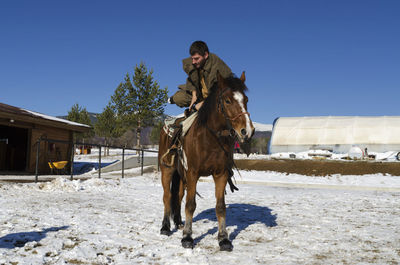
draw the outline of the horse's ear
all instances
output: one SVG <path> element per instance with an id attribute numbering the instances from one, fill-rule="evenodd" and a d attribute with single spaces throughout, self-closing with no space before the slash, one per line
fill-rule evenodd
<path id="1" fill-rule="evenodd" d="M 246 79 L 245 75 L 245 71 L 243 71 L 241 75 L 240 79 L 244 84 Z"/>
<path id="2" fill-rule="evenodd" d="M 218 87 L 221 88 L 225 87 L 225 80 L 222 75 L 221 75 L 219 71 L 217 71 L 217 75 Z"/>

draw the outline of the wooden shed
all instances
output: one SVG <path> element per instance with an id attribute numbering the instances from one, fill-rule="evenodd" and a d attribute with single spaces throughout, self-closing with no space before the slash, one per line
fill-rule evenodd
<path id="1" fill-rule="evenodd" d="M 72 153 L 73 132 L 86 132 L 90 130 L 90 126 L 27 110 L 1 103 L 0 104 L 0 174 L 10 174 L 27 173 L 31 174 L 35 172 L 36 165 L 37 145 L 39 139 L 43 139 L 40 143 L 39 161 L 38 166 L 41 174 L 50 173 L 49 161 L 70 161 Z"/>

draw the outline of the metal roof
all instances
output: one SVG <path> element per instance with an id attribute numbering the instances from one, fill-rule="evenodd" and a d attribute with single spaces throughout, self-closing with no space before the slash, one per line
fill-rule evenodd
<path id="1" fill-rule="evenodd" d="M 25 122 L 50 126 L 55 127 L 59 127 L 75 131 L 82 132 L 88 131 L 91 127 L 88 125 L 75 122 L 51 116 L 36 112 L 5 104 L 0 102 L 0 118 L 9 119 L 9 120 Z"/>

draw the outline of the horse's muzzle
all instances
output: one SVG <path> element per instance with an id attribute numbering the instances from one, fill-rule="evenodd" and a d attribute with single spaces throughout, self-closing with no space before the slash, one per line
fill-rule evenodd
<path id="1" fill-rule="evenodd" d="M 250 141 L 250 140 L 253 136 L 255 131 L 255 127 L 254 129 L 253 127 L 251 131 L 249 131 L 244 128 L 243 127 L 240 131 L 239 138 L 241 142 L 245 142 Z"/>

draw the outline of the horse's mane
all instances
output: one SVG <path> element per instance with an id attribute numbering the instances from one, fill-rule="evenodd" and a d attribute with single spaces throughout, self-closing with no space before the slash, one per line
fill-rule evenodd
<path id="1" fill-rule="evenodd" d="M 216 111 L 216 106 L 218 103 L 218 95 L 219 89 L 217 81 L 211 88 L 208 96 L 205 100 L 203 104 L 203 105 L 198 112 L 198 116 L 197 123 L 200 125 L 205 125 L 207 121 L 209 116 L 214 112 Z M 247 91 L 247 87 L 246 86 L 240 79 L 235 76 L 231 76 L 227 78 L 226 77 L 225 82 L 228 88 L 229 89 L 233 92 L 237 91 L 242 92 Z"/>

